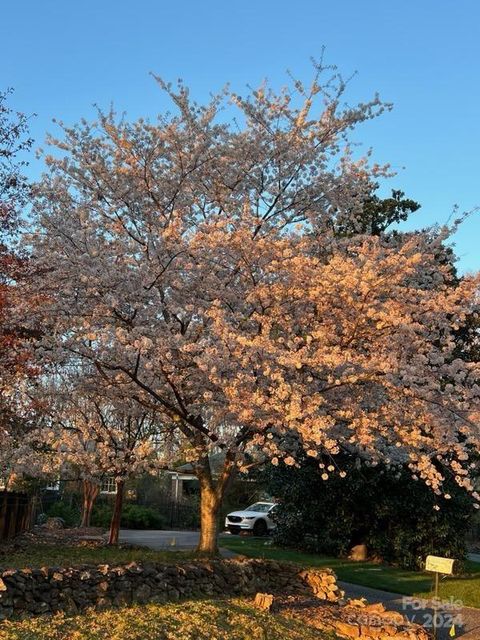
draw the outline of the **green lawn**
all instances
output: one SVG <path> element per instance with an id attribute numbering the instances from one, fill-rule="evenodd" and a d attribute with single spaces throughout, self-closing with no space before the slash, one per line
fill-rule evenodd
<path id="1" fill-rule="evenodd" d="M 29 546 L 25 551 L 10 554 L 5 558 L 0 557 L 0 569 L 51 566 L 63 566 L 83 564 L 105 564 L 126 563 L 134 561 L 153 562 L 166 562 L 173 563 L 184 560 L 190 560 L 196 558 L 195 551 L 154 551 L 143 548 L 133 549 L 127 549 L 111 547 L 65 546 L 59 546 L 38 544 Z"/>
<path id="2" fill-rule="evenodd" d="M 102 612 L 90 612 L 70 618 L 60 615 L 49 618 L 42 617 L 18 622 L 5 622 L 0 625 L 0 640 L 196 640 L 293 640 L 334 640 L 334 636 L 308 626 L 302 622 L 277 615 L 273 616 L 259 611 L 243 599 L 222 600 L 185 601 L 180 604 L 152 604 Z"/>
<path id="3" fill-rule="evenodd" d="M 432 594 L 432 574 L 420 572 L 407 571 L 386 565 L 381 565 L 365 562 L 353 562 L 332 557 L 303 553 L 293 550 L 284 549 L 273 546 L 269 540 L 234 537 L 226 537 L 221 540 L 222 546 L 238 553 L 251 557 L 269 558 L 281 561 L 294 562 L 305 567 L 331 567 L 335 572 L 339 579 L 343 581 L 407 595 L 428 596 Z M 462 600 L 465 605 L 480 608 L 480 564 L 466 561 L 466 574 L 441 580 L 440 595 L 443 599 L 451 597 Z"/>

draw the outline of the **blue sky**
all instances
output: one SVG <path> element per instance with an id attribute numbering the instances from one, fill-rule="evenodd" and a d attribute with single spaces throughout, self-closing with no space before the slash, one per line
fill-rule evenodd
<path id="1" fill-rule="evenodd" d="M 15 87 L 11 106 L 38 116 L 32 120 L 32 134 L 40 146 L 47 131 L 54 131 L 53 116 L 68 123 L 94 116 L 93 102 L 107 108 L 111 102 L 130 117 L 154 116 L 168 106 L 148 72 L 152 71 L 171 81 L 181 77 L 199 100 L 228 81 L 241 93 L 247 83 L 257 85 L 266 77 L 277 87 L 286 82 L 285 70 L 290 68 L 299 79 L 310 79 L 310 59 L 326 47 L 326 61 L 336 64 L 345 75 L 358 71 L 348 90 L 349 101 L 368 99 L 375 91 L 396 106 L 393 111 L 359 128 L 354 137 L 366 147 L 373 147 L 376 161 L 390 162 L 399 173 L 390 183 L 421 203 L 423 208 L 413 216 L 410 226 L 423 226 L 447 220 L 455 203 L 464 211 L 480 204 L 479 156 L 480 144 L 480 2 L 476 0 L 256 0 L 186 0 L 174 3 L 161 0 L 10 0 L 2 4 L 0 30 L 0 88 Z M 455 238 L 462 271 L 480 270 L 480 213 L 470 216 Z M 33 161 L 29 173 L 36 179 L 42 164 Z"/>

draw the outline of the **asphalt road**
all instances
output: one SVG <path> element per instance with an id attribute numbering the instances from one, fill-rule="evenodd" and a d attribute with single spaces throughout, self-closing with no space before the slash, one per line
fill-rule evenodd
<path id="1" fill-rule="evenodd" d="M 122 529 L 120 532 L 120 542 L 125 542 L 137 545 L 145 546 L 155 550 L 172 549 L 191 549 L 197 546 L 199 538 L 199 531 L 186 531 L 142 530 L 132 530 Z"/>
<path id="2" fill-rule="evenodd" d="M 431 623 L 433 611 L 428 602 L 416 603 L 414 608 L 410 599 L 402 595 L 343 582 L 339 582 L 340 587 L 345 591 L 346 598 L 357 598 L 364 597 L 370 602 L 382 602 L 387 609 L 398 611 L 419 624 Z M 171 531 L 155 530 L 149 531 L 127 530 L 120 530 L 120 541 L 147 547 L 155 550 L 174 549 L 191 549 L 196 547 L 199 537 L 199 533 L 195 531 Z M 454 612 L 444 610 L 439 612 L 439 617 L 444 626 L 439 630 L 438 640 L 450 640 L 451 636 L 449 636 L 451 615 L 458 615 L 463 624 L 454 626 L 456 633 L 455 637 L 464 640 L 480 640 L 480 609 L 464 607 Z M 222 553 L 227 557 L 234 557 L 234 553 L 224 549 Z M 219 542 L 221 547 L 221 536 Z"/>

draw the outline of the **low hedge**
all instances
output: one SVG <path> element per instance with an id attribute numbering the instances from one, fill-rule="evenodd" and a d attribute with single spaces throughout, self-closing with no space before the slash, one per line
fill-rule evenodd
<path id="1" fill-rule="evenodd" d="M 145 530 L 146 529 L 163 529 L 165 522 L 161 515 L 153 509 L 145 506 L 128 503 L 124 505 L 121 521 L 121 526 L 125 528 Z M 110 526 L 113 510 L 113 505 L 104 503 L 95 506 L 92 515 L 91 522 L 92 526 L 96 526 L 106 528 Z"/>

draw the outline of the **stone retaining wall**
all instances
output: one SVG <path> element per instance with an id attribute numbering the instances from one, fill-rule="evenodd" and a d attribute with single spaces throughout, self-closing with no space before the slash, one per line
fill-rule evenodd
<path id="1" fill-rule="evenodd" d="M 132 603 L 162 602 L 194 597 L 254 595 L 258 590 L 266 590 L 275 594 L 315 594 L 318 598 L 334 602 L 340 599 L 342 595 L 330 570 L 302 571 L 293 566 L 272 561 L 252 559 L 200 561 L 176 564 L 146 563 L 142 564 L 83 566 L 65 568 L 13 569 L 0 572 L 0 619 L 20 618 L 62 611 L 72 614 L 89 607 L 100 609 L 121 606 Z"/>
<path id="2" fill-rule="evenodd" d="M 337 584 L 335 575 L 330 569 L 302 570 L 294 565 L 259 559 L 233 559 L 229 560 L 197 561 L 176 564 L 158 563 L 131 563 L 123 565 L 86 565 L 66 568 L 12 569 L 0 572 L 0 620 L 23 618 L 62 611 L 71 615 L 90 607 L 99 610 L 136 603 L 176 601 L 180 599 L 231 596 L 257 596 L 255 602 L 272 611 L 277 598 L 285 612 L 321 629 L 334 631 L 341 638 L 368 638 L 372 640 L 428 640 L 428 634 L 418 626 L 410 624 L 401 614 L 386 611 L 382 605 L 368 605 L 362 600 L 344 602 L 343 595 Z M 312 606 L 312 602 L 322 601 L 321 606 Z"/>

